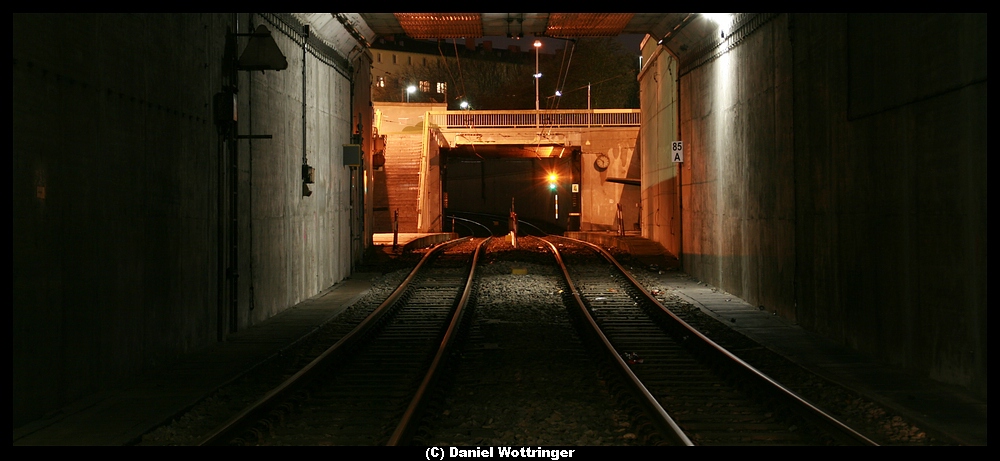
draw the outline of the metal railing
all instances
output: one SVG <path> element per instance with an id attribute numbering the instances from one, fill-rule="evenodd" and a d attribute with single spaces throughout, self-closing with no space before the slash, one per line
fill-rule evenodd
<path id="1" fill-rule="evenodd" d="M 640 111 L 636 109 L 599 109 L 595 110 L 572 110 L 480 111 L 433 111 L 427 113 L 428 125 L 443 129 L 496 128 L 518 128 L 541 127 L 551 128 L 582 127 L 638 127 L 640 123 Z"/>

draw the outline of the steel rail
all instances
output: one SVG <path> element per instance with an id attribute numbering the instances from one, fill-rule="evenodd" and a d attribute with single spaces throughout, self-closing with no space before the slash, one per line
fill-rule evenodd
<path id="1" fill-rule="evenodd" d="M 457 304 L 451 321 L 442 339 L 438 350 L 423 381 L 412 399 L 398 425 L 388 442 L 388 446 L 404 445 L 409 443 L 417 426 L 418 418 L 426 402 L 425 396 L 435 384 L 450 352 L 466 312 L 466 307 L 473 291 L 473 284 L 479 259 L 487 244 L 492 237 L 483 240 L 477 247 L 474 253 L 466 283 L 461 296 Z"/>
<path id="2" fill-rule="evenodd" d="M 431 248 L 390 296 L 356 327 L 350 332 L 293 375 L 270 391 L 254 403 L 244 409 L 201 439 L 196 445 L 220 445 L 233 438 L 235 433 L 251 421 L 264 415 L 277 405 L 280 400 L 289 394 L 336 357 L 363 338 L 365 334 L 381 321 L 406 291 L 416 275 L 432 256 L 437 254 L 448 247 L 468 239 L 466 237 L 441 243 Z"/>
<path id="3" fill-rule="evenodd" d="M 615 266 L 647 301 L 654 305 L 688 334 L 700 340 L 700 344 L 706 346 L 706 350 L 717 357 L 731 363 L 747 377 L 761 385 L 763 389 L 768 390 L 773 396 L 791 404 L 791 408 L 803 417 L 825 430 L 843 443 L 857 445 L 877 446 L 878 444 L 832 416 L 730 352 L 685 322 L 663 305 L 616 260 L 609 252 L 597 245 L 589 242 L 560 236 L 553 236 L 590 247 L 600 254 L 610 263 Z"/>
<path id="4" fill-rule="evenodd" d="M 486 226 L 480 222 L 473 219 L 461 218 L 455 215 L 458 213 L 471 216 L 475 216 L 489 218 L 490 220 L 503 221 L 508 219 L 509 215 L 487 213 L 469 212 L 454 212 L 446 215 L 446 219 L 451 218 L 471 222 L 485 228 L 494 236 L 491 230 Z M 519 230 L 525 226 L 533 228 L 538 234 L 536 235 L 525 232 L 520 233 L 523 235 L 529 235 L 539 237 L 544 237 L 550 234 L 533 223 L 519 218 L 517 221 L 518 222 Z"/>
<path id="5" fill-rule="evenodd" d="M 486 230 L 490 237 L 494 237 L 492 230 L 488 227 L 481 223 L 477 221 L 465 218 L 458 217 L 453 215 L 446 215 L 446 219 L 450 218 L 459 221 L 466 223 L 470 223 L 475 224 L 481 227 Z M 472 230 L 472 228 L 468 226 L 465 228 Z"/>

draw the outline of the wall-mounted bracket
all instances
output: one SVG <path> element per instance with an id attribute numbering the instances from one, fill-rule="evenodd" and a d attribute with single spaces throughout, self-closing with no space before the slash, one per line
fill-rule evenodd
<path id="1" fill-rule="evenodd" d="M 261 24 L 255 30 L 253 34 L 236 34 L 239 36 L 250 36 L 249 42 L 238 60 L 237 68 L 240 70 L 248 71 L 261 70 L 259 71 L 272 70 L 279 71 L 288 68 L 287 60 L 280 50 L 270 32 L 265 26 Z"/>

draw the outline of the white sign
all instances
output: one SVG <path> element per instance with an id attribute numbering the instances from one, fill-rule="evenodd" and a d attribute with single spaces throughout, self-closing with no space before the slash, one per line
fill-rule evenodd
<path id="1" fill-rule="evenodd" d="M 671 144 L 671 155 L 673 163 L 683 163 L 683 154 L 684 156 L 683 147 L 683 141 L 673 141 Z"/>
<path id="2" fill-rule="evenodd" d="M 575 183 L 574 182 L 571 187 L 573 193 L 578 193 L 579 191 L 579 184 Z"/>

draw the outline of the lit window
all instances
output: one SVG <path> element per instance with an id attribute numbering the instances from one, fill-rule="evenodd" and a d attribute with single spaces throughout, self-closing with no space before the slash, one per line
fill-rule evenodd
<path id="1" fill-rule="evenodd" d="M 447 92 L 447 86 L 446 82 L 437 82 L 436 87 L 437 89 L 437 93 L 442 94 L 448 93 Z"/>
<path id="2" fill-rule="evenodd" d="M 424 92 L 430 92 L 430 82 L 428 81 L 420 81 L 419 84 L 419 91 Z"/>
<path id="3" fill-rule="evenodd" d="M 379 76 L 377 77 L 376 86 L 379 87 L 385 87 L 385 78 L 381 76 Z"/>

